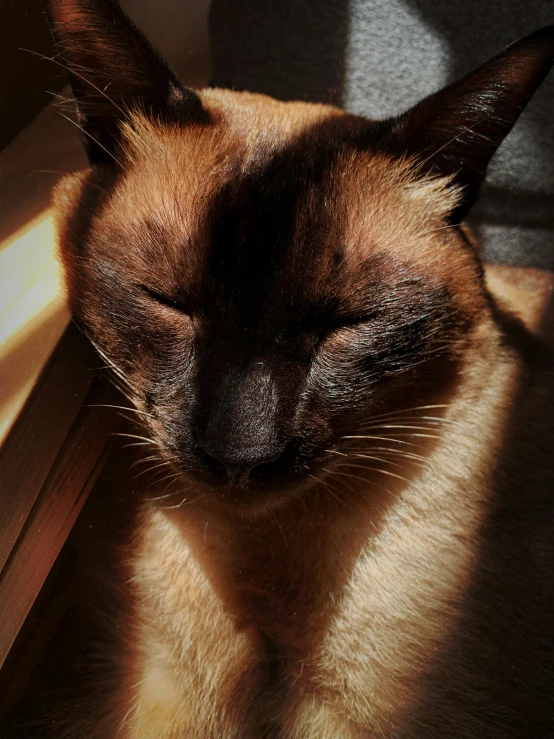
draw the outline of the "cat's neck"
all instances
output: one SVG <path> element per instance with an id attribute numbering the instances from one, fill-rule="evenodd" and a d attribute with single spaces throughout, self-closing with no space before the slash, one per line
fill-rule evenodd
<path id="1" fill-rule="evenodd" d="M 204 571 L 239 622 L 255 626 L 275 642 L 286 643 L 294 652 L 302 652 L 308 646 L 303 644 L 304 633 L 312 619 L 311 632 L 325 620 L 325 613 L 330 611 L 335 598 L 339 596 L 349 572 L 366 538 L 364 533 L 369 523 L 369 512 L 352 499 L 352 490 L 344 488 L 345 499 L 341 500 L 340 488 L 336 488 L 336 498 L 325 495 L 325 485 L 309 490 L 309 501 L 291 501 L 288 505 L 252 519 L 236 518 L 231 521 L 215 512 L 177 510 L 167 514 L 179 527 Z"/>

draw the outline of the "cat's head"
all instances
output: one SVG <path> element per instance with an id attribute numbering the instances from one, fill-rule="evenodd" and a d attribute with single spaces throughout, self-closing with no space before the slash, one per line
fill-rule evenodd
<path id="1" fill-rule="evenodd" d="M 554 28 L 543 29 L 513 45 L 475 71 L 394 120 L 375 123 L 328 106 L 278 102 L 264 96 L 213 89 L 197 92 L 184 87 L 112 0 L 51 0 L 50 19 L 70 74 L 91 168 L 63 179 L 55 194 L 61 250 L 73 314 L 119 373 L 165 455 L 218 499 L 245 508 L 301 490 L 324 473 L 346 437 L 373 414 L 433 396 L 453 381 L 463 348 L 489 307 L 479 257 L 459 224 L 474 202 L 490 158 L 549 69 L 554 57 Z"/>

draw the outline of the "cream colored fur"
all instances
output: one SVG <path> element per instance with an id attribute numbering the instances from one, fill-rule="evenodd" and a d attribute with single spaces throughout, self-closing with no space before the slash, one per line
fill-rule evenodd
<path id="1" fill-rule="evenodd" d="M 243 521 L 232 531 L 214 514 L 185 504 L 178 509 L 146 508 L 135 546 L 133 563 L 138 622 L 136 643 L 132 648 L 132 693 L 119 735 L 128 739 L 245 739 L 278 736 L 284 739 L 354 739 L 400 736 L 418 700 L 425 671 L 457 625 L 480 546 L 480 532 L 489 501 L 491 471 L 495 467 L 520 368 L 515 354 L 501 345 L 499 332 L 490 318 L 485 318 L 473 337 L 458 386 L 440 425 L 440 439 L 429 449 L 426 464 L 406 482 L 393 479 L 386 491 L 375 487 L 375 474 L 361 472 L 353 493 L 351 484 L 342 491 L 346 504 L 330 505 L 314 492 L 310 503 L 292 502 L 267 517 Z M 527 276 L 529 293 L 505 282 L 508 271 L 491 270 L 490 284 L 520 305 L 530 325 L 539 317 L 547 278 Z M 281 657 L 277 681 L 266 664 L 269 643 L 275 645 Z"/>

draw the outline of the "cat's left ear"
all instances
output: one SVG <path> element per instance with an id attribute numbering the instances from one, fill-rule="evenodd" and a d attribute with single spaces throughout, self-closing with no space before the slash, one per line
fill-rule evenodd
<path id="1" fill-rule="evenodd" d="M 529 100 L 548 73 L 554 61 L 554 26 L 547 26 L 519 40 L 456 82 L 425 99 L 409 111 L 390 123 L 389 134 L 394 147 L 417 157 L 424 164 L 424 168 L 439 174 L 454 176 L 454 183 L 462 188 L 462 200 L 450 218 L 457 223 L 466 216 L 476 199 L 489 162 L 499 145 L 511 129 Z"/>
<path id="2" fill-rule="evenodd" d="M 53 59 L 66 67 L 77 103 L 78 121 L 85 135 L 83 140 L 92 164 L 116 161 L 122 122 L 128 119 L 130 113 L 137 112 L 162 120 L 176 119 L 183 121 L 203 119 L 206 115 L 197 92 L 183 86 L 162 58 L 114 0 L 46 0 L 46 12 L 60 53 Z"/>

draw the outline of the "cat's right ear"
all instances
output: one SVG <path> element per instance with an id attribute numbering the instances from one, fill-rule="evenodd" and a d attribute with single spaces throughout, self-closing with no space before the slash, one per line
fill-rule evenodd
<path id="1" fill-rule="evenodd" d="M 524 37 L 455 82 L 423 100 L 410 110 L 387 124 L 389 140 L 399 153 L 406 153 L 417 158 L 423 169 L 452 178 L 452 183 L 460 193 L 459 204 L 450 217 L 454 223 L 465 218 L 476 199 L 490 160 L 500 144 L 511 129 L 533 94 L 549 72 L 554 62 L 554 26 L 548 26 Z"/>
<path id="2" fill-rule="evenodd" d="M 63 65 L 67 70 L 77 103 L 78 121 L 84 134 L 84 143 L 91 163 L 113 162 L 119 145 L 120 125 L 134 111 L 161 120 L 199 121 L 208 118 L 195 91 L 183 86 L 166 63 L 114 0 L 47 0 L 47 15 L 59 52 L 54 60 Z"/>

